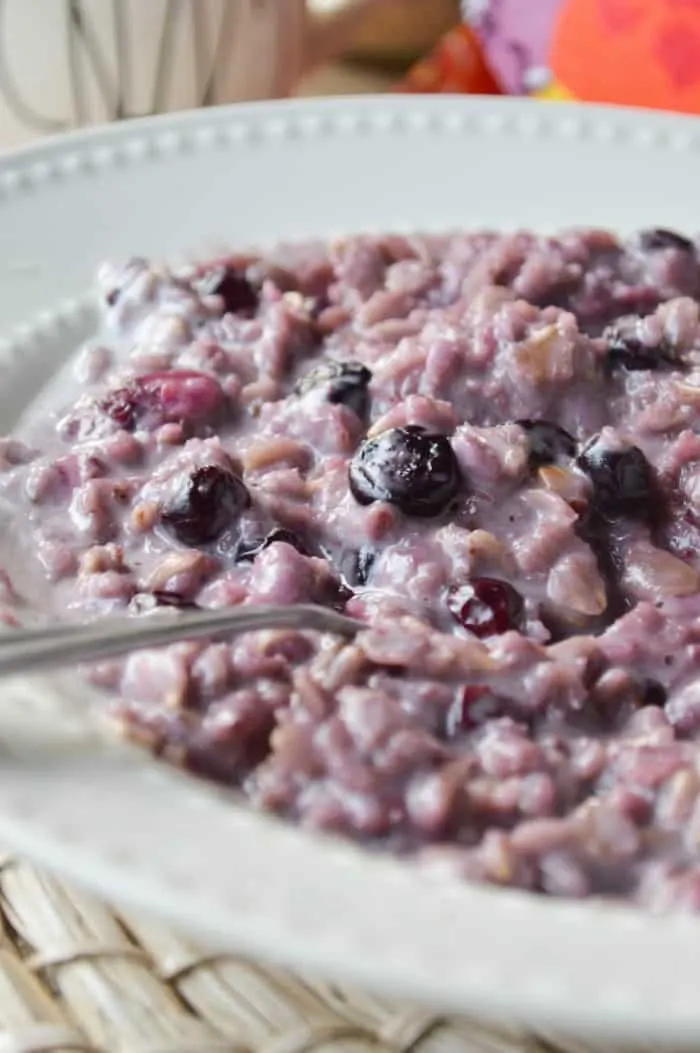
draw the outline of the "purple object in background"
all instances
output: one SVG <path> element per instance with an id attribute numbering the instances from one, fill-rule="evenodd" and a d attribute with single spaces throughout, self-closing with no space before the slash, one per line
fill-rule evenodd
<path id="1" fill-rule="evenodd" d="M 545 86 L 549 82 L 548 49 L 557 11 L 563 0 L 463 0 L 462 7 L 464 18 L 477 34 L 483 46 L 488 63 L 504 91 L 510 94 L 525 94 Z"/>

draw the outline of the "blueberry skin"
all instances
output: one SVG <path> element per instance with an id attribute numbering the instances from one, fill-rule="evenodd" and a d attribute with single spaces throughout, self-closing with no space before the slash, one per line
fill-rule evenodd
<path id="1" fill-rule="evenodd" d="M 535 469 L 556 463 L 560 458 L 569 459 L 575 455 L 577 446 L 575 439 L 567 431 L 556 424 L 543 420 L 524 419 L 515 422 L 526 431 L 528 442 L 528 457 L 530 469 Z"/>
<path id="2" fill-rule="evenodd" d="M 576 463 L 589 477 L 593 485 L 592 508 L 605 519 L 612 520 L 620 518 L 634 519 L 649 522 L 658 515 L 660 497 L 654 471 L 643 453 L 637 446 L 630 446 L 620 450 L 610 450 L 602 446 L 598 438 L 594 438 L 580 454 Z"/>
<path id="3" fill-rule="evenodd" d="M 161 522 L 181 543 L 189 547 L 197 547 L 213 542 L 228 528 L 236 524 L 242 513 L 250 504 L 250 497 L 243 481 L 232 472 L 214 465 L 202 467 L 194 471 L 179 494 L 161 511 Z"/>
<path id="4" fill-rule="evenodd" d="M 406 515 L 416 517 L 433 517 L 444 511 L 456 497 L 463 485 L 458 464 L 450 442 L 444 435 L 432 434 L 417 426 L 393 428 L 362 444 L 350 464 L 348 474 L 351 493 L 359 504 L 368 505 L 376 501 L 385 501 L 394 505 Z"/>
<path id="5" fill-rule="evenodd" d="M 650 346 L 645 344 L 634 335 L 627 335 L 619 324 L 608 327 L 602 335 L 607 344 L 605 363 L 610 372 L 615 372 L 621 369 L 628 371 L 666 371 L 678 367 L 678 363 L 671 349 L 665 346 Z"/>
<path id="6" fill-rule="evenodd" d="M 259 292 L 248 279 L 243 270 L 233 267 L 226 267 L 211 275 L 207 284 L 207 292 L 221 297 L 224 303 L 224 312 L 232 314 L 242 314 L 246 315 L 254 313 L 259 305 Z"/>
<path id="7" fill-rule="evenodd" d="M 510 583 L 496 579 L 482 577 L 475 579 L 464 585 L 452 587 L 448 592 L 447 603 L 448 609 L 456 622 L 479 638 L 502 634 L 511 630 L 521 628 L 524 614 L 524 604 L 521 596 Z"/>
<path id="8" fill-rule="evenodd" d="M 363 421 L 367 419 L 370 401 L 368 388 L 372 378 L 372 372 L 360 363 L 352 361 L 329 361 L 320 364 L 303 376 L 296 384 L 295 394 L 304 395 L 315 389 L 325 389 L 329 403 L 346 405 Z"/>
<path id="9" fill-rule="evenodd" d="M 299 536 L 287 528 L 278 527 L 269 532 L 266 537 L 250 542 L 241 542 L 238 547 L 235 558 L 236 562 L 254 562 L 257 556 L 274 543 L 283 543 L 289 545 L 305 556 L 310 555 L 307 547 Z"/>
<path id="10" fill-rule="evenodd" d="M 675 231 L 665 228 L 653 228 L 639 233 L 639 246 L 645 251 L 649 252 L 662 251 L 670 249 L 690 253 L 695 251 L 695 246 L 691 240 Z"/>

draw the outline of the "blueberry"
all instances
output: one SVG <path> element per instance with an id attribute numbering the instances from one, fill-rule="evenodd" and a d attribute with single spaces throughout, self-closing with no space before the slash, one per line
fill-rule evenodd
<path id="1" fill-rule="evenodd" d="M 664 228 L 656 228 L 639 232 L 639 244 L 644 251 L 651 252 L 672 249 L 685 252 L 694 252 L 693 242 L 677 232 Z"/>
<path id="2" fill-rule="evenodd" d="M 350 549 L 343 552 L 339 555 L 324 550 L 323 554 L 331 565 L 336 567 L 342 581 L 351 588 L 365 586 L 368 582 L 376 557 L 376 553 L 368 547 L 362 547 L 358 549 Z"/>
<path id="3" fill-rule="evenodd" d="M 241 542 L 236 553 L 236 562 L 253 562 L 258 555 L 274 543 L 285 543 L 296 549 L 302 555 L 309 555 L 308 550 L 301 539 L 293 532 L 285 528 L 274 528 L 264 539 L 251 542 Z"/>
<path id="4" fill-rule="evenodd" d="M 524 607 L 522 596 L 508 583 L 500 580 L 488 578 L 478 578 L 467 584 L 453 587 L 448 592 L 447 605 L 452 617 L 464 628 L 480 638 L 502 634 L 513 629 L 518 629 L 522 624 Z"/>
<path id="5" fill-rule="evenodd" d="M 667 349 L 660 347 L 650 347 L 633 338 L 628 339 L 618 338 L 609 344 L 606 357 L 608 365 L 613 369 L 622 368 L 628 371 L 660 371 L 674 368 L 676 364 Z"/>
<path id="6" fill-rule="evenodd" d="M 240 314 L 248 314 L 256 311 L 259 304 L 259 292 L 241 269 L 231 266 L 211 273 L 205 281 L 206 293 L 219 295 L 223 299 L 225 313 Z"/>
<path id="7" fill-rule="evenodd" d="M 353 410 L 362 421 L 366 419 L 369 407 L 369 397 L 368 386 L 372 378 L 370 370 L 360 363 L 352 361 L 327 361 L 318 365 L 299 380 L 295 388 L 296 394 L 303 395 L 315 389 L 325 389 L 329 403 L 344 405 Z"/>
<path id="8" fill-rule="evenodd" d="M 647 346 L 634 336 L 627 336 L 614 326 L 604 332 L 603 337 L 607 340 L 606 363 L 609 368 L 614 371 L 620 368 L 630 371 L 659 371 L 673 369 L 677 364 L 671 351 L 663 346 Z"/>
<path id="9" fill-rule="evenodd" d="M 526 431 L 529 449 L 529 466 L 534 469 L 554 463 L 561 457 L 570 458 L 576 454 L 576 441 L 566 430 L 555 424 L 544 420 L 534 420 L 526 419 L 515 422 Z"/>
<path id="10" fill-rule="evenodd" d="M 200 609 L 194 601 L 186 599 L 182 594 L 172 590 L 154 590 L 151 594 L 158 606 L 182 609 Z"/>
<path id="11" fill-rule="evenodd" d="M 349 601 L 353 598 L 354 594 L 352 590 L 345 582 L 334 579 L 330 585 L 327 594 L 324 598 L 324 604 L 340 612 L 344 611 Z"/>
<path id="12" fill-rule="evenodd" d="M 666 703 L 668 695 L 665 688 L 660 682 L 654 679 L 646 679 L 640 684 L 639 699 L 642 705 L 661 707 Z"/>
<path id="13" fill-rule="evenodd" d="M 196 469 L 188 479 L 184 488 L 161 513 L 161 522 L 183 544 L 194 547 L 212 542 L 229 527 L 235 524 L 250 503 L 250 497 L 242 480 L 232 472 L 216 466 L 207 466 Z"/>
<path id="14" fill-rule="evenodd" d="M 623 449 L 606 449 L 598 438 L 594 438 L 577 458 L 577 464 L 589 477 L 593 485 L 592 509 L 606 519 L 627 518 L 649 521 L 658 510 L 659 497 L 653 470 L 642 451 L 637 446 L 630 446 Z"/>
<path id="15" fill-rule="evenodd" d="M 418 517 L 434 516 L 444 511 L 457 495 L 461 484 L 459 467 L 449 439 L 442 435 L 429 433 L 417 425 L 391 429 L 362 444 L 349 466 L 349 483 L 351 492 L 358 504 L 367 505 L 375 501 L 385 501 L 394 505 L 407 515 Z"/>

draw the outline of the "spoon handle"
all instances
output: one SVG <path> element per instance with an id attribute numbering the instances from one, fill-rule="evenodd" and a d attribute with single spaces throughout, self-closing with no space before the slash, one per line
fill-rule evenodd
<path id="1" fill-rule="evenodd" d="M 256 630 L 284 628 L 334 633 L 343 636 L 352 636 L 362 627 L 362 623 L 330 609 L 312 605 L 292 605 L 288 606 L 245 606 L 214 611 L 202 610 L 149 615 L 145 618 L 107 619 L 77 626 L 61 625 L 54 627 L 12 631 L 0 637 L 0 676 L 37 671 L 121 656 L 135 650 L 161 646 L 183 639 L 194 639 L 216 634 L 235 635 Z"/>

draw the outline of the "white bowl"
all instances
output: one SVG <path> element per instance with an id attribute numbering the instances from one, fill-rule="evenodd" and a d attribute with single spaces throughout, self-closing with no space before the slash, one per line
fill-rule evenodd
<path id="1" fill-rule="evenodd" d="M 554 227 L 570 224 L 602 224 L 624 231 L 643 225 L 695 227 L 700 176 L 700 122 L 682 117 L 577 106 L 442 97 L 358 99 L 265 104 L 169 117 L 79 134 L 0 159 L 0 326 L 8 338 L 1 350 L 0 421 L 7 428 L 28 399 L 93 323 L 85 291 L 99 259 L 137 252 L 181 257 L 217 247 L 365 230 L 436 229 L 475 225 Z M 28 739 L 0 760 L 0 839 L 119 900 L 163 915 L 222 946 L 462 1011 L 517 1018 L 521 1024 L 631 1038 L 700 1041 L 700 923 L 692 917 L 657 918 L 617 905 L 559 902 L 429 877 L 408 864 L 305 833 L 251 812 L 217 791 L 159 767 L 138 753 L 86 748 L 76 678 L 67 676 L 3 684 L 0 724 L 13 718 Z M 76 718 L 60 751 L 52 747 L 67 715 Z M 48 742 L 35 742 L 34 727 L 40 727 Z"/>

